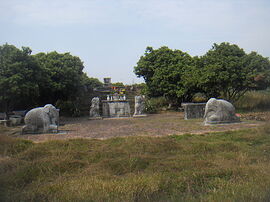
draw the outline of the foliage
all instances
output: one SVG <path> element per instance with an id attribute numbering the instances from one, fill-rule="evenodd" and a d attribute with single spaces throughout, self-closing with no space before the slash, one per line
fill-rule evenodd
<path id="1" fill-rule="evenodd" d="M 101 83 L 97 78 L 88 77 L 85 73 L 82 76 L 82 82 L 84 86 L 85 86 L 88 91 L 89 89 L 89 91 L 94 89 L 95 88 L 102 87 L 103 85 L 102 81 Z"/>
<path id="2" fill-rule="evenodd" d="M 200 92 L 205 94 L 207 98 L 214 97 L 222 97 L 233 102 L 238 100 L 246 92 L 250 90 L 261 90 L 266 88 L 270 83 L 270 62 L 268 58 L 265 58 L 255 52 L 251 52 L 250 54 L 246 54 L 243 49 L 239 48 L 236 44 L 224 43 L 218 44 L 214 44 L 211 50 L 201 57 L 192 57 L 185 53 L 179 50 L 172 50 L 167 47 L 162 47 L 155 50 L 151 47 L 147 47 L 144 56 L 141 57 L 134 69 L 135 74 L 139 77 L 143 77 L 147 86 L 146 89 L 149 96 L 152 97 L 164 96 L 175 103 L 179 103 L 185 101 L 191 101 L 195 94 Z"/>
<path id="3" fill-rule="evenodd" d="M 21 50 L 12 45 L 5 44 L 0 47 L 0 110 L 9 111 L 16 109 L 30 109 L 37 106 L 42 106 L 49 103 L 63 107 L 61 111 L 69 115 L 79 115 L 83 106 L 85 101 L 81 99 L 86 99 L 89 103 L 89 98 L 94 88 L 102 86 L 102 84 L 97 78 L 89 78 L 83 71 L 84 66 L 79 57 L 73 56 L 69 53 L 60 54 L 55 51 L 48 53 L 39 53 L 35 55 L 31 55 L 31 49 L 23 46 Z"/>
<path id="4" fill-rule="evenodd" d="M 122 87 L 126 86 L 121 82 L 114 82 L 116 83 L 112 83 L 112 86 Z"/>
<path id="5" fill-rule="evenodd" d="M 31 104 L 35 104 L 36 100 L 39 95 L 39 86 L 37 82 L 41 79 L 41 70 L 36 60 L 31 55 L 31 49 L 23 46 L 21 50 L 12 45 L 5 44 L 0 47 L 0 102 L 2 110 L 6 112 L 13 108 L 16 104 L 19 105 L 23 103 L 28 105 Z"/>
<path id="6" fill-rule="evenodd" d="M 169 104 L 165 97 L 156 97 L 152 98 L 147 98 L 145 104 L 145 109 L 147 113 L 155 113 L 161 110 L 162 108 L 167 107 L 168 107 Z"/>
<path id="7" fill-rule="evenodd" d="M 207 102 L 208 99 L 207 98 L 205 94 L 201 93 L 198 93 L 194 94 L 194 95 L 192 99 L 193 102 L 198 103 Z"/>
<path id="8" fill-rule="evenodd" d="M 67 101 L 61 100 L 59 98 L 55 104 L 57 108 L 61 109 L 61 115 L 64 116 L 80 116 L 81 114 L 80 108 L 78 104 L 79 102 L 79 100 L 75 100 L 71 101 L 72 100 L 65 100 Z"/>
<path id="9" fill-rule="evenodd" d="M 183 72 L 190 68 L 194 66 L 194 62 L 191 56 L 179 50 L 172 50 L 167 47 L 162 47 L 156 50 L 151 47 L 147 47 L 144 56 L 141 57 L 134 69 L 135 74 L 139 77 L 143 77 L 147 86 L 147 91 L 149 96 L 154 97 L 164 96 L 173 102 L 181 101 L 187 99 L 190 95 L 187 94 L 187 86 L 183 86 L 182 78 Z"/>
<path id="10" fill-rule="evenodd" d="M 261 129 L 245 130 L 202 135 L 176 135 L 164 137 L 141 137 L 115 138 L 104 140 L 75 139 L 71 140 L 53 141 L 35 144 L 20 139 L 0 138 L 0 151 L 1 158 L 0 171 L 0 201 L 7 201 L 224 201 L 267 201 L 269 194 L 270 179 L 269 175 L 270 161 L 270 154 L 269 149 L 270 145 L 269 126 Z M 18 149 L 16 145 L 24 145 Z"/>
<path id="11" fill-rule="evenodd" d="M 79 58 L 68 53 L 61 54 L 54 51 L 49 53 L 38 53 L 35 57 L 38 61 L 43 70 L 43 78 L 40 85 L 41 90 L 41 94 L 40 98 L 42 102 L 49 103 L 54 103 L 58 100 L 70 100 L 74 99 L 77 95 L 78 89 L 82 84 L 82 77 L 83 73 L 82 71 L 84 67 L 82 62 Z"/>
<path id="12" fill-rule="evenodd" d="M 73 116 L 80 116 L 85 115 L 89 113 L 89 104 L 90 100 L 94 95 L 94 89 L 103 86 L 103 84 L 96 78 L 89 78 L 84 72 L 81 78 L 81 84 L 77 90 L 76 95 L 74 98 L 66 101 L 58 100 L 58 103 L 60 107 L 61 111 L 63 111 L 62 115 Z"/>
<path id="13" fill-rule="evenodd" d="M 261 56 L 254 52 L 247 54 L 240 48 L 236 45 L 232 45 L 228 43 L 223 43 L 219 44 L 214 44 L 211 50 L 208 51 L 201 59 L 202 67 L 200 70 L 200 75 L 201 79 L 199 84 L 204 91 L 210 96 L 216 97 L 221 96 L 228 100 L 232 101 L 236 101 L 249 90 L 254 90 L 265 89 L 270 83 L 270 63 L 268 59 Z"/>

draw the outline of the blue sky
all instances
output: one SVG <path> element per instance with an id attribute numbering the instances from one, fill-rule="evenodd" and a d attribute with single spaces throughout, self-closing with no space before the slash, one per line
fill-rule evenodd
<path id="1" fill-rule="evenodd" d="M 143 82 L 135 76 L 133 72 L 134 67 L 147 46 L 158 48 L 162 46 L 167 46 L 172 49 L 179 49 L 192 55 L 202 55 L 211 48 L 213 43 L 228 42 L 237 44 L 247 52 L 255 51 L 266 57 L 270 57 L 270 0 L 264 0 L 145 0 L 38 0 L 0 0 L 0 44 L 9 43 L 18 47 L 27 46 L 31 48 L 34 53 L 56 51 L 61 53 L 68 52 L 81 58 L 85 66 L 84 71 L 91 77 L 96 77 L 101 80 L 105 77 L 111 77 L 113 82 L 123 82 L 127 84 Z"/>

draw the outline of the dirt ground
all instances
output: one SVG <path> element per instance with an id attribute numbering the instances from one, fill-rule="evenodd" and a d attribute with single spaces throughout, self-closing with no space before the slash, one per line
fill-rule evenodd
<path id="1" fill-rule="evenodd" d="M 182 112 L 167 112 L 165 113 L 148 115 L 147 117 L 139 118 L 115 118 L 99 120 L 88 120 L 88 117 L 72 118 L 62 118 L 58 134 L 35 134 L 19 135 L 20 127 L 15 128 L 9 131 L 13 136 L 34 141 L 35 142 L 41 142 L 51 140 L 74 138 L 91 138 L 104 139 L 113 137 L 134 136 L 159 136 L 170 135 L 193 134 L 205 134 L 205 133 L 222 131 L 235 130 L 247 128 L 253 128 L 263 124 L 263 121 L 256 121 L 244 120 L 240 123 L 216 125 L 207 126 L 203 125 L 203 119 L 184 120 Z"/>

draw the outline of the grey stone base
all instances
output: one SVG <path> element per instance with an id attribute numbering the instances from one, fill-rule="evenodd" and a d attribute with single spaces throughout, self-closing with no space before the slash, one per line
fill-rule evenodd
<path id="1" fill-rule="evenodd" d="M 145 114 L 140 114 L 142 115 L 133 115 L 133 118 L 140 118 L 148 116 Z"/>
<path id="2" fill-rule="evenodd" d="M 204 122 L 204 125 L 210 125 L 225 124 L 234 124 L 241 123 L 241 121 L 239 120 L 235 121 L 218 121 Z"/>
<path id="3" fill-rule="evenodd" d="M 37 135 L 42 134 L 59 134 L 59 131 L 57 130 L 52 130 L 44 132 L 45 131 L 39 130 L 35 130 L 37 131 L 21 131 L 21 135 L 26 135 L 30 134 L 28 135 L 39 134 Z"/>
<path id="4" fill-rule="evenodd" d="M 4 125 L 6 127 L 10 125 L 10 120 L 0 120 L 0 125 Z"/>
<path id="5" fill-rule="evenodd" d="M 89 117 L 88 120 L 102 120 L 104 118 L 100 117 Z"/>
<path id="6" fill-rule="evenodd" d="M 125 117 L 103 117 L 103 120 L 107 120 L 120 119 L 129 119 L 133 117 L 127 116 Z"/>

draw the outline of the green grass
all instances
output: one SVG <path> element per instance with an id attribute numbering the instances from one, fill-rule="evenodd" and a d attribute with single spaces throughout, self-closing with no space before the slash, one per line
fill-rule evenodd
<path id="1" fill-rule="evenodd" d="M 268 201 L 270 196 L 270 127 L 265 127 L 258 129 L 226 132 L 203 135 L 176 135 L 165 137 L 142 137 L 114 138 L 106 140 L 93 140 L 79 139 L 47 142 L 35 144 L 30 141 L 11 138 L 0 134 L 0 201 Z"/>

